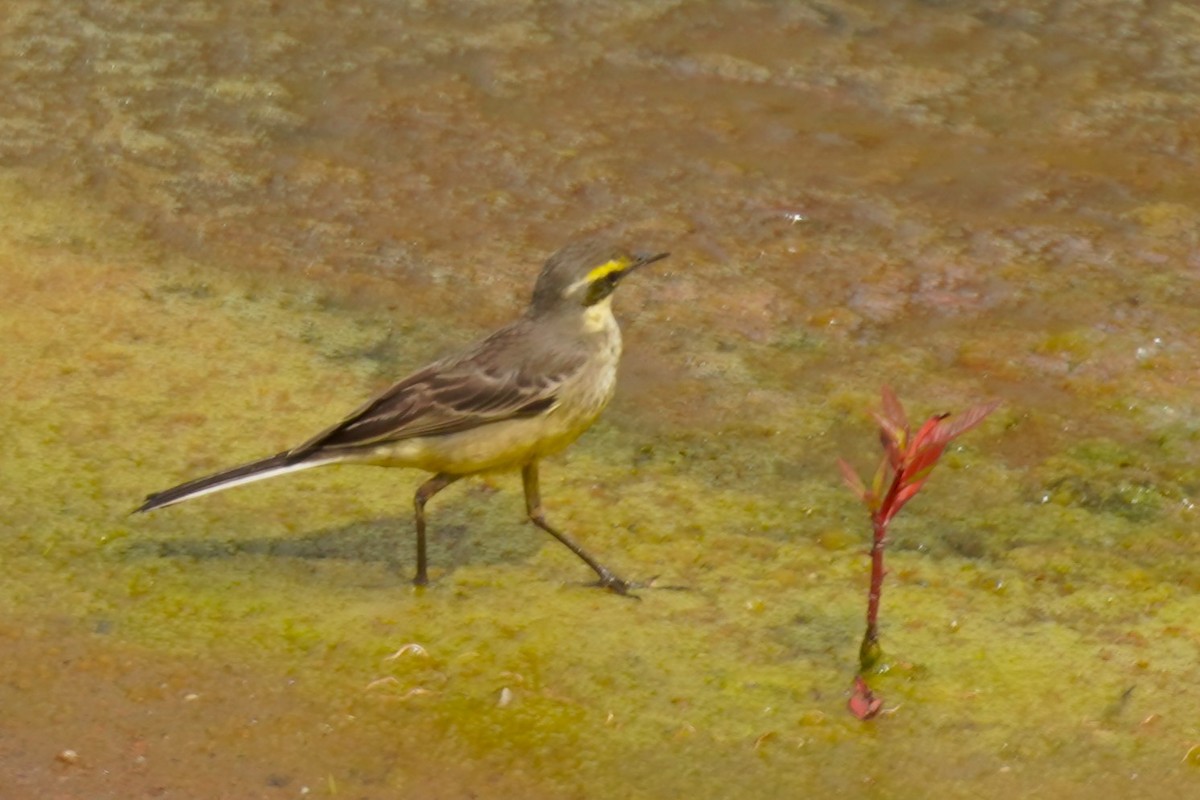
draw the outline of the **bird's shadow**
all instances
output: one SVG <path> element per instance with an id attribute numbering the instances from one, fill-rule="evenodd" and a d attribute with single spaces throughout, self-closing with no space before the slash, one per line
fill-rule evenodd
<path id="1" fill-rule="evenodd" d="M 132 560 L 153 558 L 207 560 L 231 559 L 246 555 L 317 561 L 326 559 L 385 565 L 391 570 L 407 574 L 415 568 L 415 535 L 411 518 L 394 517 L 354 523 L 295 536 L 251 538 L 193 538 L 145 539 L 129 543 L 121 552 L 122 557 Z M 539 548 L 540 540 L 526 525 L 517 536 L 511 531 L 490 533 L 484 530 L 473 530 L 465 524 L 441 524 L 427 536 L 427 550 L 431 568 L 448 571 L 464 565 L 512 563 L 527 559 Z"/>

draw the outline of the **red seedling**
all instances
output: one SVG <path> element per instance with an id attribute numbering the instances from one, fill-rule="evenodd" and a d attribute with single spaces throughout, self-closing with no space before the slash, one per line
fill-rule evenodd
<path id="1" fill-rule="evenodd" d="M 947 413 L 930 417 L 913 436 L 903 406 L 889 386 L 882 388 L 882 409 L 872 414 L 880 426 L 880 440 L 885 453 L 874 475 L 870 487 L 866 486 L 848 463 L 839 458 L 839 466 L 847 484 L 869 509 L 873 526 L 872 563 L 867 615 L 867 627 L 860 650 L 860 672 L 849 708 L 861 719 L 870 718 L 878 712 L 877 699 L 870 692 L 861 676 L 877 663 L 881 655 L 877 621 L 884 575 L 883 557 L 889 523 L 906 503 L 920 491 L 949 443 L 954 439 L 977 426 L 999 405 L 998 401 L 979 405 L 954 418 Z"/>

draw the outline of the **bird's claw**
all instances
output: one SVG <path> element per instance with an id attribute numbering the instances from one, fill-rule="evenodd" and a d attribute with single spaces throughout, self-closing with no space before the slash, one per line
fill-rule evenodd
<path id="1" fill-rule="evenodd" d="M 644 589 L 686 590 L 688 587 L 673 585 L 661 586 L 657 584 L 658 575 L 643 581 L 627 581 L 606 570 L 598 579 L 589 585 L 605 589 L 622 596 L 641 600 L 640 596 L 633 593 L 635 589 Z"/>
<path id="2" fill-rule="evenodd" d="M 627 581 L 610 572 L 606 571 L 599 574 L 598 579 L 589 585 L 608 590 L 616 594 L 634 599 L 641 599 L 631 593 L 631 590 L 639 586 L 635 583 Z"/>

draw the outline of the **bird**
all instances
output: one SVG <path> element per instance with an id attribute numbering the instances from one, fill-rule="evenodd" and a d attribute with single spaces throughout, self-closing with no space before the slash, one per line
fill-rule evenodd
<path id="1" fill-rule="evenodd" d="M 147 512 L 244 484 L 325 465 L 358 464 L 419 469 L 432 474 L 414 493 L 416 568 L 413 584 L 428 584 L 425 505 L 442 490 L 465 477 L 520 468 L 527 519 L 567 547 L 598 575 L 594 585 L 625 595 L 635 586 L 617 575 L 546 518 L 539 487 L 539 461 L 566 448 L 595 422 L 614 395 L 623 339 L 611 305 L 614 290 L 630 275 L 670 253 L 633 253 L 605 239 L 580 239 L 564 246 L 545 261 L 523 315 L 458 353 L 436 361 L 394 383 L 337 423 L 290 449 L 148 495 L 135 513 Z"/>

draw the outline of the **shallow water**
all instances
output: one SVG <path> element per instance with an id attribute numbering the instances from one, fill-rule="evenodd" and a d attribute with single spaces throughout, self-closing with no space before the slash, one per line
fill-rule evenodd
<path id="1" fill-rule="evenodd" d="M 776 797 L 1182 797 L 1195 785 L 1200 641 L 1197 554 L 1200 214 L 1197 165 L 1200 17 L 1186 2 L 1026 2 L 418 3 L 13 3 L 0 22 L 0 278 L 3 610 L 0 757 L 5 797 Z M 126 514 L 147 491 L 301 442 L 382 385 L 515 314 L 543 257 L 571 237 L 600 230 L 674 255 L 620 289 L 627 350 L 619 396 L 601 423 L 542 472 L 549 515 L 622 573 L 686 590 L 647 589 L 633 602 L 584 587 L 586 568 L 521 520 L 519 478 L 502 476 L 455 485 L 431 504 L 433 585 L 413 591 L 409 507 L 420 474 L 352 467 L 316 470 L 133 519 Z M 1003 408 L 964 439 L 896 523 L 882 614 L 886 672 L 871 679 L 891 713 L 864 725 L 845 713 L 865 608 L 868 525 L 834 468 L 839 455 L 866 469 L 877 458 L 869 410 L 887 381 L 920 417 L 999 397 Z"/>

